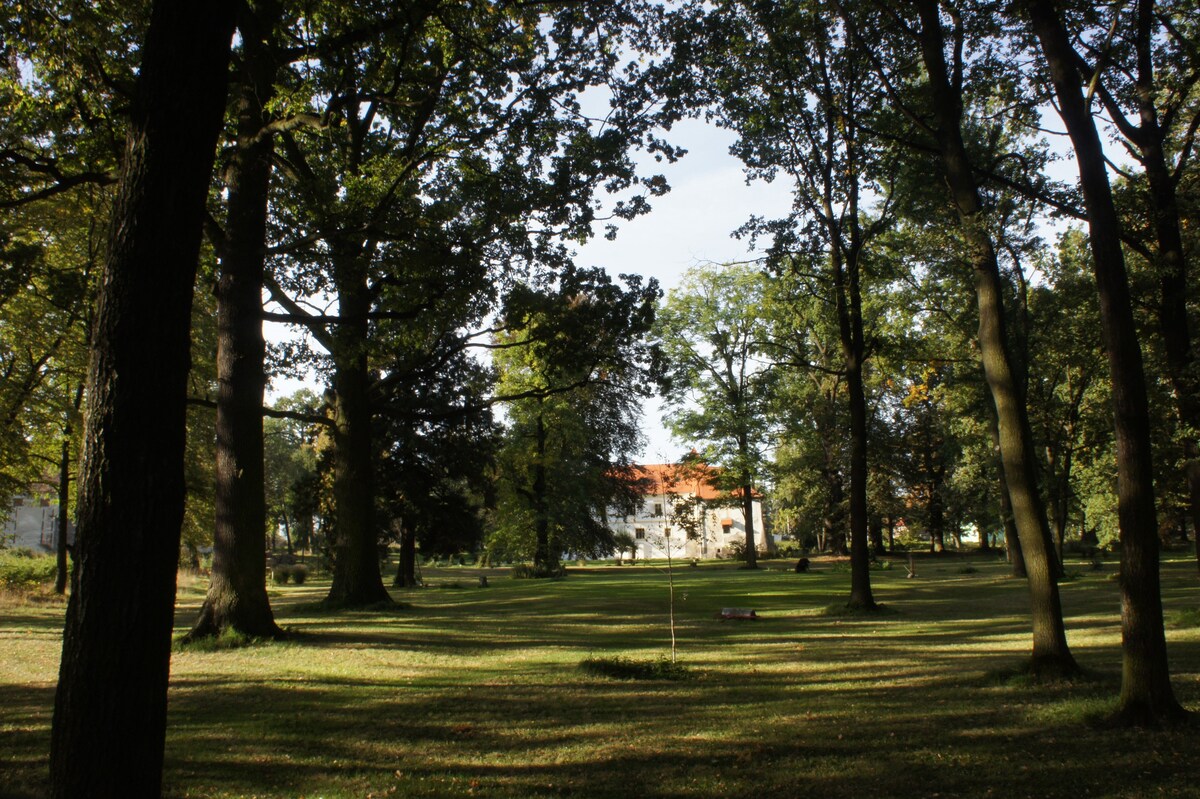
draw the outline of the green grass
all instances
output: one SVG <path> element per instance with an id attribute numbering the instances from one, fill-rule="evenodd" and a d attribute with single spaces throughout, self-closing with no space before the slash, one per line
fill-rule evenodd
<path id="1" fill-rule="evenodd" d="M 710 563 L 675 570 L 677 638 L 686 680 L 615 679 L 580 668 L 584 659 L 653 664 L 670 652 L 666 576 L 660 564 L 572 569 L 564 581 L 511 580 L 503 570 L 488 571 L 491 588 L 476 588 L 476 568 L 424 569 L 431 584 L 460 583 L 461 589 L 396 591 L 405 606 L 386 612 L 332 612 L 317 605 L 329 584 L 318 574 L 303 585 L 268 586 L 281 625 L 300 634 L 286 641 L 173 653 L 165 796 L 357 799 L 368 797 L 862 797 L 1195 797 L 1200 758 L 1194 732 L 1107 731 L 1088 722 L 1113 708 L 1120 668 L 1117 589 L 1110 564 L 1061 586 L 1071 645 L 1091 679 L 1043 686 L 1018 677 L 1029 639 L 1025 588 L 992 559 L 920 558 L 916 580 L 900 568 L 871 573 L 877 597 L 888 613 L 846 615 L 827 611 L 847 599 L 849 576 L 816 559 L 809 574 L 793 574 L 787 561 L 754 573 Z M 43 795 L 62 603 L 8 600 L 0 604 L 0 795 Z M 1200 628 L 1170 626 L 1168 636 L 1176 692 L 1188 706 L 1200 709 Z M 1168 620 L 1195 609 L 1200 596 L 1194 562 L 1178 561 L 1164 567 L 1163 594 Z M 181 584 L 177 632 L 187 631 L 205 587 L 190 579 Z M 721 622 L 713 615 L 727 606 L 756 609 L 755 622 Z"/>

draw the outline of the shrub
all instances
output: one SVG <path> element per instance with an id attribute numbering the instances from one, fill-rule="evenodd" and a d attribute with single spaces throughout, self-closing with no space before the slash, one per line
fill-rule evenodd
<path id="1" fill-rule="evenodd" d="M 302 564 L 297 564 L 291 567 L 291 577 L 294 583 L 298 585 L 304 584 L 308 575 L 308 570 L 306 566 Z"/>
<path id="2" fill-rule="evenodd" d="M 540 569 L 533 564 L 525 563 L 513 565 L 511 574 L 514 579 L 528 579 L 561 578 L 566 576 L 566 570 L 561 564 L 557 564 L 550 569 Z"/>
<path id="3" fill-rule="evenodd" d="M 277 584 L 282 585 L 288 583 L 292 575 L 291 567 L 286 565 L 279 565 L 272 568 L 273 581 Z"/>
<path id="4" fill-rule="evenodd" d="M 614 657 L 589 657 L 580 662 L 580 669 L 589 674 L 617 679 L 670 680 L 683 680 L 691 676 L 686 667 L 661 656 L 657 660 L 644 661 L 616 656 Z"/>
<path id="5" fill-rule="evenodd" d="M 50 556 L 38 555 L 27 549 L 21 549 L 0 553 L 0 585 L 17 588 L 31 588 L 41 584 L 53 582 L 56 574 L 56 557 Z"/>
<path id="6" fill-rule="evenodd" d="M 1200 609 L 1189 609 L 1179 613 L 1174 622 L 1174 626 L 1182 628 L 1200 628 Z"/>

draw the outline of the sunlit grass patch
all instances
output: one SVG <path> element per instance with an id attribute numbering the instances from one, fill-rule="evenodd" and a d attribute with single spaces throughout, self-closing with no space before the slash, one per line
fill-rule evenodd
<path id="1" fill-rule="evenodd" d="M 826 616 L 825 608 L 849 600 L 849 576 L 819 567 L 803 576 L 782 568 L 748 573 L 720 563 L 675 570 L 676 644 L 689 679 L 616 678 L 583 669 L 580 661 L 654 663 L 671 646 L 666 575 L 661 567 L 573 568 L 567 581 L 511 580 L 505 570 L 424 568 L 429 584 L 460 582 L 473 590 L 392 591 L 413 604 L 365 612 L 333 610 L 321 603 L 331 578 L 317 574 L 305 584 L 268 587 L 276 617 L 294 636 L 268 645 L 173 653 L 164 796 L 216 799 L 386 796 L 515 799 L 569 795 L 599 799 L 817 795 L 823 799 L 965 797 L 1193 796 L 1200 752 L 1191 740 L 1173 733 L 1131 734 L 1092 726 L 1113 707 L 1120 664 L 1119 603 L 1115 585 L 1091 575 L 1063 587 L 1069 641 L 1082 666 L 1102 672 L 1098 682 L 1038 683 L 1010 674 L 1029 657 L 1030 637 L 1027 588 L 996 559 L 916 556 L 919 580 L 900 568 L 872 573 L 874 594 L 892 613 Z M 0 794 L 13 785 L 31 796 L 42 796 L 63 606 L 50 604 L 5 608 L 0 619 Z M 1200 705 L 1200 634 L 1171 626 L 1168 637 L 1176 690 L 1189 707 Z M 1164 605 L 1169 619 L 1198 604 L 1194 562 L 1164 567 Z M 197 579 L 181 585 L 176 631 L 190 629 L 206 587 Z M 712 618 L 723 607 L 755 608 L 760 622 L 721 622 Z M 474 590 L 478 573 L 488 574 L 490 588 Z M 958 575 L 966 562 L 979 573 Z"/>

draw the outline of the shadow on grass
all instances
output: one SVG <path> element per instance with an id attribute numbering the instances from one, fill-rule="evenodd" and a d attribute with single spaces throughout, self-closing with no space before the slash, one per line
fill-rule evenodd
<path id="1" fill-rule="evenodd" d="M 311 604 L 322 588 L 289 589 L 274 596 L 281 621 L 303 634 L 291 642 L 204 654 L 180 653 L 173 664 L 166 774 L 167 796 L 246 797 L 484 796 L 695 797 L 730 796 L 911 797 L 942 796 L 1194 796 L 1200 757 L 1192 732 L 1137 733 L 1092 728 L 1088 721 L 1112 709 L 1116 689 L 1110 674 L 1095 682 L 1041 684 L 994 676 L 1028 651 L 1027 599 L 1022 585 L 985 566 L 980 575 L 874 576 L 878 597 L 900 613 L 879 617 L 827 617 L 821 609 L 848 590 L 844 576 L 693 570 L 676 576 L 681 660 L 696 677 L 683 681 L 601 681 L 575 668 L 586 653 L 646 660 L 668 648 L 666 581 L 644 572 L 580 574 L 555 584 L 499 581 L 488 590 L 424 592 L 419 605 L 384 613 L 332 613 Z M 0 686 L 0 754 L 4 785 L 41 787 L 52 697 L 48 684 Z M 1080 662 L 1110 668 L 1120 661 L 1114 585 L 1083 579 L 1063 588 L 1070 637 Z M 1200 703 L 1200 634 L 1173 630 L 1170 649 L 1178 693 L 1186 704 Z M 756 607 L 763 619 L 748 625 L 721 624 L 710 617 L 721 606 Z M 1164 583 L 1176 604 L 1194 603 L 1198 591 L 1176 574 Z M 16 646 L 23 638 L 4 618 L 0 629 Z"/>

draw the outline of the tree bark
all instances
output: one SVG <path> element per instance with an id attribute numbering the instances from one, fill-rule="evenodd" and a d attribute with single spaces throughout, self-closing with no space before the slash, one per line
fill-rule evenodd
<path id="1" fill-rule="evenodd" d="M 150 799 L 160 797 L 172 624 L 184 494 L 183 464 L 191 302 L 207 191 L 224 107 L 235 4 L 224 0 L 198 1 L 155 2 L 142 56 L 93 335 L 78 512 L 76 585 L 68 604 L 50 747 L 51 796 L 57 799 L 127 797 Z"/>
<path id="2" fill-rule="evenodd" d="M 753 515 L 754 505 L 753 487 L 748 482 L 741 487 L 743 512 L 745 519 L 745 546 L 746 562 L 745 569 L 757 569 L 757 552 L 754 528 L 754 519 Z"/>
<path id="3" fill-rule="evenodd" d="M 748 471 L 742 474 L 741 496 L 744 516 L 746 569 L 757 569 L 757 552 L 755 536 L 753 509 L 754 504 L 753 487 L 751 476 Z M 744 464 L 749 461 L 750 447 L 748 438 L 743 433 L 738 440 L 738 453 Z"/>
<path id="4" fill-rule="evenodd" d="M 1058 106 L 1075 151 L 1088 219 L 1094 270 L 1099 297 L 1103 337 L 1109 360 L 1117 447 L 1118 513 L 1120 526 L 1123 666 L 1120 705 L 1112 721 L 1117 724 L 1148 725 L 1180 721 L 1188 716 L 1175 698 L 1169 675 L 1160 591 L 1158 530 L 1153 490 L 1153 471 L 1148 404 L 1143 367 L 1120 237 L 1120 224 L 1112 198 L 1102 144 L 1083 95 L 1083 83 L 1074 61 L 1070 41 L 1053 1 L 1025 0 L 1024 5 L 1047 64 Z"/>
<path id="5" fill-rule="evenodd" d="M 416 572 L 416 539 L 415 532 L 410 526 L 402 523 L 400 535 L 400 551 L 397 571 L 393 583 L 394 587 L 412 588 L 417 587 Z"/>
<path id="6" fill-rule="evenodd" d="M 536 454 L 534 468 L 534 479 L 531 487 L 535 527 L 534 573 L 539 577 L 552 575 L 557 571 L 558 563 L 557 553 L 551 553 L 549 509 L 546 460 L 547 433 L 543 413 L 539 407 L 536 423 L 535 438 Z"/>
<path id="7" fill-rule="evenodd" d="M 369 398 L 370 378 L 366 349 L 368 338 L 367 319 L 370 303 L 365 276 L 356 257 L 348 256 L 339 269 L 338 291 L 340 320 L 334 335 L 334 484 L 333 489 L 336 513 L 333 547 L 333 580 L 325 603 L 340 606 L 365 606 L 392 601 L 382 580 L 379 560 L 379 536 L 375 524 L 374 457 L 372 446 L 372 415 Z"/>
<path id="8" fill-rule="evenodd" d="M 1138 4 L 1138 61 L 1136 94 L 1140 121 L 1135 142 L 1140 152 L 1149 188 L 1152 222 L 1157 244 L 1156 271 L 1159 277 L 1160 296 L 1157 313 L 1177 417 L 1184 434 L 1185 478 L 1188 488 L 1188 513 L 1196 543 L 1197 567 L 1200 571 L 1200 442 L 1195 431 L 1200 430 L 1200 398 L 1195 373 L 1195 354 L 1191 339 L 1187 304 L 1188 298 L 1187 261 L 1183 241 L 1175 182 L 1168 167 L 1164 147 L 1165 133 L 1160 125 L 1155 100 L 1156 95 L 1152 49 L 1155 3 L 1151 0 L 1141 0 Z"/>
<path id="9" fill-rule="evenodd" d="M 1053 553 L 1045 510 L 1037 485 L 1036 468 L 1025 398 L 1016 377 L 1006 329 L 1001 277 L 993 244 L 986 228 L 983 208 L 969 155 L 961 134 L 961 99 L 953 91 L 945 60 L 945 47 L 938 0 L 918 0 L 923 58 L 927 70 L 939 149 L 951 196 L 957 210 L 974 276 L 979 318 L 978 337 L 984 371 L 995 408 L 1001 458 L 1017 534 L 1020 540 L 1030 589 L 1033 633 L 1032 669 L 1038 673 L 1069 674 L 1079 671 L 1066 640 L 1056 576 L 1058 563 Z"/>
<path id="10" fill-rule="evenodd" d="M 227 215 L 217 290 L 218 319 L 215 522 L 211 583 L 189 640 L 235 631 L 251 637 L 277 638 L 283 634 L 274 619 L 265 586 L 265 544 L 266 516 L 262 411 L 265 388 L 265 343 L 262 331 L 262 298 L 269 185 L 271 173 L 272 138 L 261 135 L 265 124 L 264 103 L 270 99 L 276 70 L 267 40 L 277 12 L 267 4 L 259 7 L 260 18 L 246 5 L 238 13 L 243 57 L 241 80 L 236 90 L 237 140 L 228 183 Z"/>
<path id="11" fill-rule="evenodd" d="M 859 269 L 856 252 L 843 266 L 840 256 L 835 256 L 835 287 L 843 354 L 847 380 L 850 423 L 850 499 L 851 591 L 848 607 L 872 610 L 878 607 L 874 599 L 870 579 L 870 554 L 868 536 L 867 502 L 868 450 L 867 411 L 863 375 L 865 352 L 859 283 Z"/>
<path id="12" fill-rule="evenodd" d="M 56 519 L 56 576 L 54 590 L 59 595 L 65 594 L 69 575 L 67 537 L 69 528 L 70 442 L 72 427 L 69 423 L 64 428 L 60 454 L 58 496 L 58 515 Z"/>

